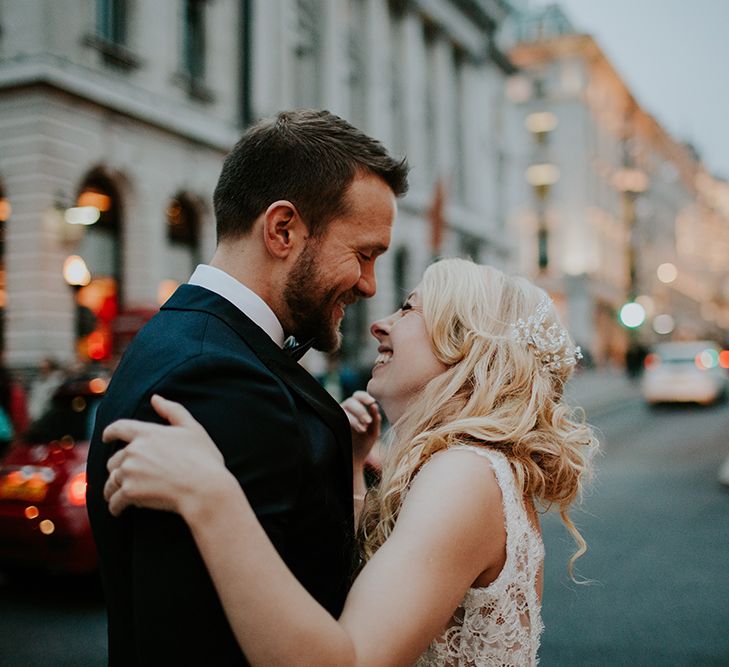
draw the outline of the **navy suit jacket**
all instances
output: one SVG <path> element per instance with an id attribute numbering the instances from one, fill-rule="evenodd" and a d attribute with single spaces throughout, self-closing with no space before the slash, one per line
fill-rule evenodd
<path id="1" fill-rule="evenodd" d="M 189 529 L 179 515 L 130 507 L 118 518 L 111 517 L 103 497 L 107 460 L 123 443 L 102 444 L 101 432 L 111 422 L 123 416 L 160 422 L 148 402 L 153 392 L 182 403 L 206 429 L 223 454 L 227 468 L 236 476 L 270 539 L 297 579 L 335 618 L 341 612 L 349 585 L 354 556 L 350 430 L 344 412 L 313 378 L 274 343 L 269 336 L 228 301 L 201 286 L 183 285 L 134 339 L 115 372 L 99 412 L 89 454 L 87 501 L 92 530 L 99 550 L 101 574 L 108 607 L 109 659 L 111 665 L 207 664 L 246 665 Z"/>

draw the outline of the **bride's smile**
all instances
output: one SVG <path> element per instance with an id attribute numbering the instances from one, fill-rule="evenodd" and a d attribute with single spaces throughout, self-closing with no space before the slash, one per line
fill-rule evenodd
<path id="1" fill-rule="evenodd" d="M 378 352 L 368 386 L 368 392 L 378 400 L 389 420 L 394 422 L 402 415 L 408 403 L 430 380 L 444 372 L 448 368 L 435 356 L 430 336 L 423 317 L 423 305 L 419 288 L 416 288 L 408 297 L 400 309 L 388 317 L 373 323 L 370 330 L 379 343 Z"/>

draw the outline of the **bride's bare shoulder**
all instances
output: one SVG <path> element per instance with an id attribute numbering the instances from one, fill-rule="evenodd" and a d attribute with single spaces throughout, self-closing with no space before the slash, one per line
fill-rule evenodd
<path id="1" fill-rule="evenodd" d="M 448 527 L 445 531 L 453 537 L 455 533 L 462 535 L 474 530 L 481 536 L 499 534 L 503 528 L 502 493 L 490 460 L 486 457 L 470 449 L 456 448 L 442 451 L 433 455 L 414 478 L 402 506 L 398 523 L 402 520 L 417 523 L 426 520 L 431 528 Z"/>

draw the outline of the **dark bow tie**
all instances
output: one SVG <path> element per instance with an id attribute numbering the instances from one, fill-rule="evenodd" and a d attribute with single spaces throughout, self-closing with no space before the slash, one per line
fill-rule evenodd
<path id="1" fill-rule="evenodd" d="M 300 345 L 293 336 L 289 336 L 284 342 L 283 349 L 293 360 L 298 361 L 312 346 L 315 339 L 311 339 Z"/>

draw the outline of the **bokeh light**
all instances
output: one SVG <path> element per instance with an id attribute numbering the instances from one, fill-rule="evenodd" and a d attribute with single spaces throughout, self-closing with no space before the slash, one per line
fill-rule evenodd
<path id="1" fill-rule="evenodd" d="M 675 329 L 675 322 L 672 316 L 664 313 L 656 316 L 653 321 L 653 328 L 656 333 L 663 335 L 670 334 Z"/>
<path id="2" fill-rule="evenodd" d="M 660 281 L 666 284 L 669 284 L 675 281 L 678 275 L 678 271 L 675 265 L 671 263 L 662 263 L 657 269 L 657 276 Z"/>
<path id="3" fill-rule="evenodd" d="M 645 309 L 639 303 L 631 302 L 623 306 L 620 311 L 620 320 L 625 327 L 632 328 L 637 328 L 645 321 L 646 317 Z"/>

